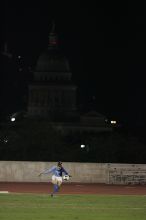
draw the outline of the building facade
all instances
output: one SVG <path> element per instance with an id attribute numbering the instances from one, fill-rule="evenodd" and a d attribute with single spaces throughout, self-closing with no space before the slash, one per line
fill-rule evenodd
<path id="1" fill-rule="evenodd" d="M 45 118 L 57 129 L 62 131 L 83 132 L 91 132 L 110 131 L 112 130 L 111 126 L 107 122 L 106 117 L 96 112 L 90 112 L 82 116 L 78 111 L 76 101 L 76 95 L 77 87 L 72 82 L 72 73 L 71 73 L 68 61 L 64 55 L 60 52 L 58 43 L 58 39 L 53 26 L 49 36 L 49 43 L 48 47 L 39 57 L 37 61 L 35 69 L 33 75 L 34 75 L 32 83 L 29 86 L 28 112 L 28 117 L 36 117 Z"/>
<path id="2" fill-rule="evenodd" d="M 72 75 L 70 69 L 68 61 L 64 55 L 60 52 L 56 35 L 53 28 L 49 36 L 49 44 L 47 49 L 39 56 L 34 73 L 33 82 L 29 86 L 29 93 L 28 112 L 29 116 L 47 117 L 54 121 L 63 120 L 67 117 L 71 117 L 71 116 L 75 115 L 76 109 L 76 91 L 77 87 L 72 83 L 71 78 Z"/>

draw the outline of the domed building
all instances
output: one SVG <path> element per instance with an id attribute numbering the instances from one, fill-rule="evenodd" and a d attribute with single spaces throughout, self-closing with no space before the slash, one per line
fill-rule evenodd
<path id="1" fill-rule="evenodd" d="M 64 55 L 60 52 L 58 45 L 58 40 L 53 27 L 49 35 L 49 43 L 48 47 L 39 57 L 37 61 L 35 69 L 33 74 L 34 76 L 32 83 L 29 86 L 28 117 L 35 117 L 46 118 L 48 123 L 49 120 L 52 126 L 61 131 L 66 132 L 94 132 L 110 131 L 112 130 L 111 126 L 107 122 L 106 117 L 102 115 L 95 112 L 90 112 L 84 115 L 80 115 L 76 107 L 76 94 L 77 88 L 72 82 L 72 73 L 71 73 L 68 61 Z"/>
<path id="2" fill-rule="evenodd" d="M 54 26 L 49 36 L 49 43 L 48 47 L 39 57 L 36 64 L 33 81 L 29 87 L 29 97 L 28 112 L 29 116 L 34 116 L 47 117 L 51 119 L 49 120 L 56 121 L 65 120 L 65 118 L 75 116 L 76 112 L 76 91 L 77 87 L 72 83 L 71 79 L 72 75 L 70 69 L 68 61 L 64 55 L 59 51 L 57 36 L 54 31 Z"/>

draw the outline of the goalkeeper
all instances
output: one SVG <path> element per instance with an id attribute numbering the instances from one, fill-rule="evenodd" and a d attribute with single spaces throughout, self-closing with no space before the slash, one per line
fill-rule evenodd
<path id="1" fill-rule="evenodd" d="M 63 168 L 62 163 L 63 162 L 59 162 L 58 161 L 57 166 L 54 166 L 49 169 L 46 170 L 40 173 L 39 176 L 41 176 L 43 174 L 47 174 L 51 173 L 53 174 L 52 177 L 52 182 L 54 186 L 53 188 L 53 192 L 51 193 L 51 197 L 53 197 L 55 193 L 57 193 L 58 192 L 60 187 L 62 183 L 62 178 L 63 172 L 66 176 L 67 175 L 71 177 L 65 169 Z"/>

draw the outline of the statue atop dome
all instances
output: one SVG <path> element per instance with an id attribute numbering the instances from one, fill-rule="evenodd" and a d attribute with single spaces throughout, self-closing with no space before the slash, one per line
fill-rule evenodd
<path id="1" fill-rule="evenodd" d="M 56 33 L 55 32 L 55 23 L 53 20 L 51 30 L 49 34 L 49 48 L 52 48 L 53 46 L 53 48 L 58 46 L 58 38 Z"/>

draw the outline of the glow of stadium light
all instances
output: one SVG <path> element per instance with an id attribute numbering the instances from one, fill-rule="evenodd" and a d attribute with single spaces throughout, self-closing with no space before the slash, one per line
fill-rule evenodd
<path id="1" fill-rule="evenodd" d="M 117 122 L 112 120 L 111 123 L 112 124 L 116 124 Z"/>
<path id="2" fill-rule="evenodd" d="M 13 122 L 16 120 L 13 116 L 11 119 L 12 123 Z"/>
<path id="3" fill-rule="evenodd" d="M 83 144 L 79 147 L 84 148 L 85 148 L 85 144 L 84 146 Z"/>

